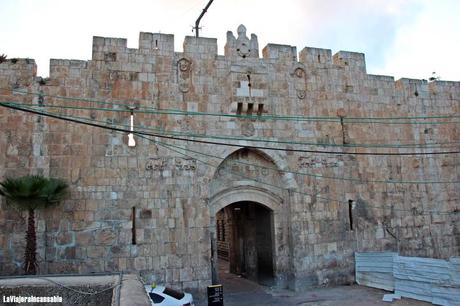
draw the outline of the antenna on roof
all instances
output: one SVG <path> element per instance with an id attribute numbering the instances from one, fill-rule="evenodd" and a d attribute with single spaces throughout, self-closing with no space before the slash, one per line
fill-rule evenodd
<path id="1" fill-rule="evenodd" d="M 437 75 L 436 72 L 432 72 L 432 75 L 429 79 L 430 83 L 431 82 L 435 81 L 440 80 L 440 76 Z"/>
<path id="2" fill-rule="evenodd" d="M 214 0 L 210 0 L 206 6 L 202 11 L 200 15 L 197 20 L 196 19 L 195 25 L 192 30 L 192 33 L 194 29 L 195 31 L 196 36 L 198 39 L 199 35 L 199 31 L 201 28 L 199 26 L 200 21 L 204 15 L 207 11 L 207 10 L 210 6 Z"/>

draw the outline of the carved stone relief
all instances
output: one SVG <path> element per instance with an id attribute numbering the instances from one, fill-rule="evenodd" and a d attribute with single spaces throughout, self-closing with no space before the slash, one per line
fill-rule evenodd
<path id="1" fill-rule="evenodd" d="M 150 158 L 147 162 L 145 168 L 147 170 L 157 171 L 161 171 L 165 170 L 167 164 L 167 160 L 164 158 Z"/>
<path id="2" fill-rule="evenodd" d="M 246 34 L 246 28 L 244 25 L 240 25 L 237 30 L 238 36 L 236 39 L 231 31 L 227 31 L 227 41 L 226 48 L 233 51 L 229 52 L 236 52 L 237 55 L 243 58 L 252 57 L 258 57 L 258 49 L 259 49 L 257 36 L 255 34 L 251 34 L 251 39 L 248 38 Z"/>
<path id="3" fill-rule="evenodd" d="M 291 73 L 295 79 L 294 81 L 294 85 L 296 92 L 297 97 L 300 99 L 304 99 L 306 96 L 306 72 L 304 66 L 297 62 L 293 69 L 293 72 Z"/>
<path id="4" fill-rule="evenodd" d="M 312 156 L 310 157 L 299 157 L 298 162 L 298 166 L 300 169 L 305 168 L 333 168 L 343 166 L 344 164 L 343 160 L 341 156 L 333 157 L 322 157 Z"/>
<path id="5" fill-rule="evenodd" d="M 178 78 L 179 90 L 184 93 L 189 91 L 190 90 L 191 82 L 191 61 L 185 58 L 181 58 L 177 63 L 178 69 Z"/>
<path id="6" fill-rule="evenodd" d="M 196 164 L 196 160 L 189 158 L 185 158 L 175 157 L 173 162 L 170 162 L 168 158 L 161 157 L 163 158 L 150 158 L 147 162 L 145 168 L 146 170 L 155 171 L 173 170 L 173 169 L 185 171 L 195 171 L 197 167 Z"/>
<path id="7" fill-rule="evenodd" d="M 177 158 L 176 156 L 175 161 L 175 166 L 177 170 L 191 171 L 195 171 L 196 169 L 196 160 L 189 158 Z"/>
<path id="8" fill-rule="evenodd" d="M 242 135 L 249 137 L 254 135 L 255 133 L 255 129 L 254 125 L 250 122 L 243 122 L 241 125 L 241 131 Z"/>

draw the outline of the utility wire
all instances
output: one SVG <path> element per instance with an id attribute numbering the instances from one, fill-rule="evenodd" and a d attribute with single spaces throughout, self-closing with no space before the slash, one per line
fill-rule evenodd
<path id="1" fill-rule="evenodd" d="M 281 171 L 285 172 L 303 176 L 307 176 L 322 179 L 329 179 L 346 181 L 350 181 L 362 183 L 375 183 L 398 184 L 456 184 L 460 183 L 460 181 L 442 181 L 432 180 L 428 181 L 406 180 L 368 180 L 349 177 L 345 177 L 329 176 L 311 173 L 306 172 L 292 171 Z M 249 166 L 253 166 L 264 169 L 272 171 L 280 171 L 279 169 L 270 167 L 254 165 L 253 164 L 236 161 L 234 162 Z M 90 119 L 81 117 L 70 116 L 66 116 L 62 118 L 80 119 L 81 120 L 102 122 L 104 121 Z M 197 152 L 192 150 L 189 151 L 210 157 L 217 158 L 214 156 L 209 154 Z M 114 125 L 125 127 L 130 127 L 127 125 L 116 124 Z"/>
<path id="2" fill-rule="evenodd" d="M 267 120 L 306 121 L 313 121 L 340 122 L 340 117 L 336 116 L 300 116 L 264 115 L 260 116 L 252 115 L 244 115 L 217 113 L 205 112 L 193 112 L 174 109 L 158 109 L 149 107 L 139 106 L 135 112 L 140 113 L 169 114 L 178 115 L 201 116 L 208 116 L 227 117 Z M 389 117 L 343 117 L 343 121 L 346 123 L 362 123 L 367 124 L 371 123 L 384 124 L 441 124 L 460 123 L 460 121 L 446 122 L 432 121 L 434 122 L 386 122 L 384 121 L 403 120 L 415 120 L 438 119 L 459 119 L 460 115 L 436 115 L 430 116 L 426 115 L 424 116 L 411 116 Z M 82 102 L 92 102 L 100 104 L 122 107 L 123 108 L 116 111 L 130 112 L 129 108 L 133 107 L 133 101 L 137 102 L 146 100 L 148 99 L 134 99 L 130 101 L 125 101 L 111 102 L 88 98 L 76 97 L 78 98 L 44 94 L 46 93 L 36 93 L 9 88 L 0 88 L 0 90 L 10 91 L 28 95 L 33 95 L 52 98 Z M 115 111 L 114 109 L 101 108 L 102 110 Z M 127 103 L 117 103 L 119 102 L 129 102 Z M 99 108 L 92 108 L 96 110 Z"/>
<path id="3" fill-rule="evenodd" d="M 301 145 L 346 148 L 415 148 L 444 148 L 452 146 L 457 147 L 460 143 L 460 142 L 422 143 L 392 144 L 373 144 L 359 143 L 341 144 L 329 143 L 309 142 L 287 141 L 259 138 L 244 138 L 232 136 L 214 135 L 187 133 L 175 131 L 170 131 L 158 128 L 147 127 L 143 125 L 133 125 L 134 128 L 139 129 L 157 132 L 166 135 L 172 135 L 189 137 L 213 139 L 257 142 L 270 143 L 296 145 Z M 44 107 L 49 107 L 53 108 L 53 106 L 47 105 L 25 104 L 13 102 L 8 102 L 4 101 L 5 104 L 32 109 L 41 109 Z M 65 106 L 61 108 L 67 108 L 81 110 L 82 108 L 70 106 Z M 106 122 L 101 120 L 91 119 L 95 122 Z M 125 127 L 130 127 L 130 125 L 116 124 Z M 72 116 L 75 118 L 86 119 L 86 118 Z"/>
<path id="4" fill-rule="evenodd" d="M 61 120 L 68 121 L 79 124 L 88 125 L 121 133 L 128 133 L 132 131 L 100 125 L 98 125 L 69 118 L 60 117 L 55 115 L 45 114 L 40 114 L 40 112 L 24 109 L 17 109 L 25 111 L 40 115 L 49 116 Z M 137 136 L 166 147 L 175 152 L 185 156 L 193 158 L 193 157 L 182 152 L 175 150 L 174 147 L 183 150 L 190 151 L 192 150 L 181 147 L 178 147 L 173 145 L 160 142 L 146 137 L 146 133 L 138 132 L 132 132 L 137 135 Z M 397 211 L 406 211 L 414 213 L 425 214 L 447 214 L 456 213 L 460 210 L 455 210 L 450 212 L 438 211 L 423 211 L 405 210 L 399 209 L 392 207 L 389 208 L 373 206 L 368 205 L 369 207 L 379 209 L 389 209 Z M 224 172 L 227 172 L 241 176 L 244 178 L 249 179 L 262 184 L 277 188 L 282 190 L 287 189 L 282 187 L 268 183 L 264 182 L 258 181 L 252 178 L 246 177 L 238 173 L 233 173 L 232 171 L 224 170 Z M 303 192 L 293 190 L 293 192 L 326 200 L 340 203 L 344 202 L 336 199 L 328 198 L 310 194 Z M 200 162 L 215 168 L 217 169 L 219 167 L 210 163 L 194 158 L 195 159 Z M 215 156 L 212 157 L 223 161 L 225 159 Z M 199 152 L 194 152 L 198 154 L 205 155 L 207 154 Z M 289 173 L 289 171 L 280 170 L 280 172 L 285 172 Z M 159 137 L 155 135 L 147 135 L 148 136 Z M 245 148 L 251 149 L 250 147 Z M 3 106 L 1 102 L 0 104 L 2 106 Z"/>
<path id="5" fill-rule="evenodd" d="M 210 163 L 202 160 L 182 152 L 177 150 L 182 150 L 199 154 L 204 155 L 208 155 L 203 153 L 194 151 L 187 148 L 175 146 L 176 145 L 169 144 L 156 140 L 151 139 L 142 135 L 136 135 L 141 138 L 146 139 L 154 143 L 164 147 L 172 151 L 189 158 L 192 158 L 202 163 L 217 169 L 220 167 Z M 399 209 L 392 207 L 386 207 L 372 206 L 366 203 L 366 206 L 377 209 L 381 209 L 385 210 L 388 209 L 396 211 L 402 211 L 422 214 L 427 215 L 434 213 L 435 214 L 450 214 L 454 213 L 459 212 L 459 210 L 449 211 L 437 211 L 433 210 L 427 211 L 419 211 L 412 209 L 411 210 Z M 287 190 L 285 188 L 272 184 L 251 178 L 230 170 L 223 169 L 223 173 L 224 172 L 239 176 L 242 178 L 251 180 L 255 182 L 282 190 Z M 328 201 L 336 202 L 340 204 L 344 204 L 344 201 L 332 198 L 319 196 L 316 194 L 311 194 L 304 192 L 293 190 L 291 190 L 292 192 Z M 226 159 L 215 156 L 213 157 L 222 161 Z M 279 170 L 282 172 L 290 172 Z M 232 160 L 231 163 L 235 163 Z"/>
<path id="6" fill-rule="evenodd" d="M 459 184 L 460 181 L 441 181 L 437 180 L 423 181 L 418 181 L 414 180 L 410 181 L 404 180 L 365 180 L 357 178 L 350 177 L 346 177 L 330 176 L 305 172 L 294 171 L 286 170 L 281 170 L 277 168 L 255 165 L 248 163 L 236 161 L 235 162 L 248 166 L 253 166 L 259 168 L 265 169 L 271 171 L 277 171 L 299 175 L 313 177 L 319 179 L 329 179 L 345 181 L 349 181 L 361 183 L 374 183 L 397 184 Z M 62 116 L 58 119 L 64 120 L 69 119 L 75 120 L 80 119 L 78 120 L 94 121 L 94 120 L 86 118 L 67 116 Z M 191 150 L 192 149 L 187 149 L 191 152 L 213 158 L 220 158 L 213 155 Z M 125 132 L 128 130 L 104 126 L 106 129 L 116 130 L 120 132 Z M 145 135 L 146 134 L 139 131 L 135 132 L 141 135 Z M 89 123 L 83 121 L 79 121 L 78 123 L 87 124 Z M 98 127 L 103 127 L 103 126 L 99 125 Z"/>
<path id="7" fill-rule="evenodd" d="M 354 152 L 315 150 L 297 149 L 285 148 L 277 148 L 261 146 L 256 146 L 252 145 L 250 146 L 235 144 L 193 139 L 171 136 L 155 133 L 137 132 L 143 135 L 176 140 L 198 143 L 242 148 L 244 147 L 252 149 L 260 149 L 278 151 L 310 153 L 322 154 L 347 155 L 356 155 L 379 156 L 412 156 L 433 155 L 437 155 L 460 154 L 460 151 L 448 151 L 426 152 Z M 57 119 L 61 119 L 62 118 L 58 115 L 38 111 L 26 108 L 22 108 L 17 106 L 2 102 L 0 102 L 0 106 L 8 108 L 45 116 Z M 89 122 L 84 122 L 75 119 L 67 118 L 67 121 L 78 123 L 83 123 L 95 127 L 103 127 L 102 125 Z M 116 128 L 115 127 L 111 129 L 123 132 L 130 133 L 130 131 L 126 129 Z"/>

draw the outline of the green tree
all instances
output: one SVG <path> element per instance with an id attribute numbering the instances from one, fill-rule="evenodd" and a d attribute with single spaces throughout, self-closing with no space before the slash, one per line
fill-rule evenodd
<path id="1" fill-rule="evenodd" d="M 46 178 L 42 176 L 24 176 L 17 178 L 8 178 L 0 183 L 0 194 L 6 198 L 6 204 L 14 207 L 20 210 L 24 210 L 28 211 L 28 224 L 25 238 L 26 240 L 26 245 L 24 257 L 24 268 L 25 274 L 36 274 L 37 267 L 36 256 L 36 241 L 35 218 L 35 210 L 52 206 L 57 204 L 67 195 L 68 185 L 65 181 L 58 179 L 50 178 Z"/>

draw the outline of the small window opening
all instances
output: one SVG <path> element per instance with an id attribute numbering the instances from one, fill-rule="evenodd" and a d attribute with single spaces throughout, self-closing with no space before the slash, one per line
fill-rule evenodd
<path id="1" fill-rule="evenodd" d="M 415 91 L 414 94 L 417 98 L 419 95 L 418 91 Z"/>
<path id="2" fill-rule="evenodd" d="M 222 241 L 225 241 L 226 240 L 225 225 L 224 220 L 221 220 L 221 237 Z"/>
<path id="3" fill-rule="evenodd" d="M 241 102 L 240 101 L 237 105 L 237 115 L 241 115 L 243 106 L 243 103 Z"/>
<path id="4" fill-rule="evenodd" d="M 217 240 L 220 241 L 225 241 L 225 225 L 224 220 L 218 220 L 217 227 Z"/>
<path id="5" fill-rule="evenodd" d="M 319 55 L 317 56 L 318 62 L 319 63 L 321 63 L 321 56 Z"/>
<path id="6" fill-rule="evenodd" d="M 132 207 L 132 245 L 136 245 L 136 208 L 134 207 Z"/>
<path id="7" fill-rule="evenodd" d="M 221 220 L 218 220 L 217 223 L 217 239 L 218 241 L 222 241 L 221 236 Z"/>
<path id="8" fill-rule="evenodd" d="M 252 115 L 253 111 L 254 105 L 253 103 L 248 103 L 248 108 L 247 113 L 248 115 Z"/>
<path id="9" fill-rule="evenodd" d="M 155 48 L 158 48 L 158 40 L 155 40 Z"/>
<path id="10" fill-rule="evenodd" d="M 44 104 L 44 96 L 43 91 L 40 91 L 38 98 L 38 104 L 39 106 L 43 106 Z"/>
<path id="11" fill-rule="evenodd" d="M 353 210 L 352 212 L 353 208 L 353 200 L 348 200 L 348 212 L 349 222 L 350 230 L 353 231 Z"/>
<path id="12" fill-rule="evenodd" d="M 263 106 L 265 105 L 261 104 L 258 104 L 258 108 L 257 113 L 258 116 L 261 116 L 263 112 Z"/>

